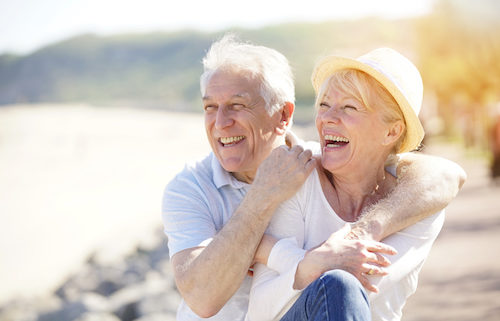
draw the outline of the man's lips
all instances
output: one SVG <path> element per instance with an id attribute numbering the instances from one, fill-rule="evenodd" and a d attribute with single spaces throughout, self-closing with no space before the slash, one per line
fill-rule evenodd
<path id="1" fill-rule="evenodd" d="M 231 136 L 229 137 L 220 137 L 218 141 L 224 146 L 231 146 L 236 144 L 242 141 L 245 137 L 246 136 Z"/>

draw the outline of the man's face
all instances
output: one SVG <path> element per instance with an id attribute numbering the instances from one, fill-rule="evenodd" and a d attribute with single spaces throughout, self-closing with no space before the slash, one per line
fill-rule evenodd
<path id="1" fill-rule="evenodd" d="M 208 81 L 203 99 L 205 114 L 205 126 L 208 139 L 214 153 L 224 169 L 234 174 L 237 179 L 251 183 L 260 164 L 270 153 L 276 144 L 276 128 L 279 124 L 281 118 L 280 113 L 276 113 L 271 117 L 265 109 L 265 102 L 260 93 L 259 81 L 252 78 L 247 73 L 235 71 L 216 71 Z"/>

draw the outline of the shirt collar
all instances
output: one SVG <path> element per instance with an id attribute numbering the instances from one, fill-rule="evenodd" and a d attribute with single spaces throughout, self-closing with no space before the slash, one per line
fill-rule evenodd
<path id="1" fill-rule="evenodd" d="M 220 188 L 226 185 L 230 185 L 232 188 L 239 189 L 244 188 L 250 186 L 247 183 L 239 181 L 222 167 L 219 162 L 215 155 L 211 152 L 211 165 L 213 173 L 213 180 L 217 188 Z"/>

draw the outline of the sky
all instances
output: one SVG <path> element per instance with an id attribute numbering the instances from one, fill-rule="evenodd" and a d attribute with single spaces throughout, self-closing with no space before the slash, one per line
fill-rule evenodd
<path id="1" fill-rule="evenodd" d="M 235 27 L 256 28 L 268 25 L 294 21 L 317 22 L 336 19 L 354 19 L 369 16 L 378 16 L 388 18 L 399 18 L 425 14 L 432 9 L 432 0 L 353 0 L 349 1 L 331 0 L 285 1 L 257 0 L 244 1 L 228 0 L 95 0 L 0 0 L 0 54 L 5 52 L 25 54 L 35 50 L 47 44 L 59 41 L 82 33 L 94 33 L 100 35 L 107 35 L 123 33 L 137 33 L 155 31 L 174 31 L 187 28 L 205 31 L 214 31 Z"/>

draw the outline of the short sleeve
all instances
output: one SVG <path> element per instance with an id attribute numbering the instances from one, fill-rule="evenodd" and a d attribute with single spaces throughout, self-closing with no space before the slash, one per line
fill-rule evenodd
<path id="1" fill-rule="evenodd" d="M 165 189 L 163 198 L 162 211 L 162 219 L 164 226 L 164 231 L 168 239 L 169 253 L 170 257 L 182 250 L 199 246 L 206 246 L 211 240 L 216 233 L 216 227 L 210 211 L 209 205 L 203 190 L 194 178 L 186 173 L 181 173 L 170 182 Z"/>

